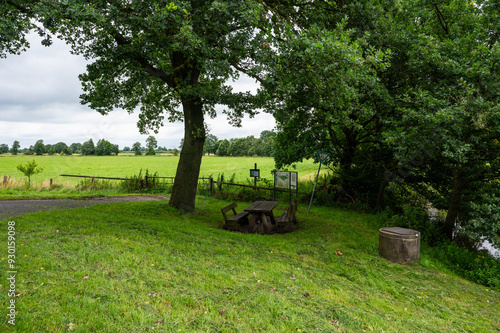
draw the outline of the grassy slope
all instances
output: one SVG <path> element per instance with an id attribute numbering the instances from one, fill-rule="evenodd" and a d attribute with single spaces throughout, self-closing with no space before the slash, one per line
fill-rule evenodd
<path id="1" fill-rule="evenodd" d="M 8 330 L 22 332 L 153 332 L 354 332 L 373 331 L 396 332 L 496 332 L 500 326 L 500 294 L 456 277 L 442 268 L 427 255 L 424 246 L 420 264 L 397 265 L 380 258 L 377 253 L 379 222 L 375 216 L 325 208 L 314 208 L 311 214 L 305 215 L 306 207 L 300 207 L 298 217 L 302 221 L 299 229 L 290 234 L 266 236 L 231 233 L 216 228 L 221 221 L 220 208 L 228 203 L 202 197 L 197 203 L 198 214 L 181 215 L 160 202 L 110 204 L 72 210 L 30 214 L 16 219 L 18 268 L 17 287 L 19 291 L 17 324 L 15 328 L 8 327 L 3 314 L 0 324 Z M 2 239 L 0 243 L 0 304 L 7 304 L 6 268 L 6 219 L 0 223 Z"/>

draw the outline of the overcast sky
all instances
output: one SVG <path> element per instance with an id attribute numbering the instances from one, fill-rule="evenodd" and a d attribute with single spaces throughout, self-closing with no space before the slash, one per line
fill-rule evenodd
<path id="1" fill-rule="evenodd" d="M 81 104 L 79 97 L 82 91 L 78 75 L 84 72 L 86 63 L 84 58 L 70 54 L 69 47 L 57 39 L 51 47 L 41 46 L 40 39 L 35 36 L 32 40 L 30 49 L 20 55 L 10 55 L 5 59 L 0 59 L 0 144 L 5 143 L 11 147 L 14 140 L 18 140 L 23 148 L 34 144 L 37 140 L 42 139 L 45 144 L 54 144 L 61 141 L 70 144 L 76 142 L 82 143 L 92 138 L 96 144 L 99 139 L 105 139 L 123 148 L 137 141 L 144 145 L 148 135 L 141 135 L 137 127 L 138 113 L 130 114 L 122 110 L 116 110 L 105 116 Z M 222 114 L 220 108 L 218 117 L 214 119 L 206 119 L 212 134 L 216 135 L 219 139 L 252 136 L 258 137 L 261 131 L 274 129 L 275 122 L 271 115 L 262 113 L 252 119 L 244 118 L 241 129 L 229 126 L 226 116 Z M 183 123 L 166 123 L 158 134 L 150 133 L 156 137 L 159 145 L 169 148 L 178 147 L 183 136 Z M 234 84 L 235 90 L 244 91 L 255 91 L 257 85 L 252 79 L 243 79 Z"/>

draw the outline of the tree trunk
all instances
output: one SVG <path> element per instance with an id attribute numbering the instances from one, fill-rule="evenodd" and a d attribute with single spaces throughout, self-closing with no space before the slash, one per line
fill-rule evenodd
<path id="1" fill-rule="evenodd" d="M 447 215 L 443 227 L 443 231 L 448 240 L 453 240 L 453 234 L 455 227 L 455 223 L 459 213 L 461 197 L 465 186 L 465 181 L 462 169 L 454 170 L 453 186 L 452 190 Z"/>
<path id="2" fill-rule="evenodd" d="M 205 137 L 204 119 L 201 100 L 195 100 L 183 97 L 182 101 L 184 116 L 184 126 L 185 128 L 184 139 L 173 187 L 172 194 L 169 203 L 170 206 L 190 212 L 195 210 L 195 201 L 202 157 Z"/>

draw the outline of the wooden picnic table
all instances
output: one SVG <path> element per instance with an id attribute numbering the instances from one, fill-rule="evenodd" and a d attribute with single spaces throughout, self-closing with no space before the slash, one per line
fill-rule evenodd
<path id="1" fill-rule="evenodd" d="M 272 224 L 276 225 L 276 221 L 273 213 L 273 209 L 275 208 L 279 201 L 256 201 L 244 210 L 249 213 L 249 225 L 250 229 L 254 232 L 264 233 L 269 234 L 272 230 Z"/>

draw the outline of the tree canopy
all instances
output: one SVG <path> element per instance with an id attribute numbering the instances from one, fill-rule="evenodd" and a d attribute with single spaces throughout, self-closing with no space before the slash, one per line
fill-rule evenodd
<path id="1" fill-rule="evenodd" d="M 269 47 L 269 63 L 265 77 L 267 110 L 275 115 L 278 125 L 276 162 L 278 166 L 289 165 L 302 159 L 313 157 L 316 150 L 324 150 L 332 153 L 330 164 L 335 176 L 332 188 L 338 201 L 364 201 L 370 205 L 380 205 L 388 187 L 395 193 L 402 190 L 416 193 L 428 203 L 448 212 L 442 230 L 450 240 L 459 232 L 473 238 L 486 237 L 497 242 L 500 231 L 497 196 L 500 172 L 499 155 L 499 95 L 500 53 L 498 22 L 500 9 L 495 1 L 428 1 L 420 0 L 386 1 L 352 1 L 337 2 L 303 2 L 290 12 L 285 29 L 287 38 L 276 39 Z"/>

